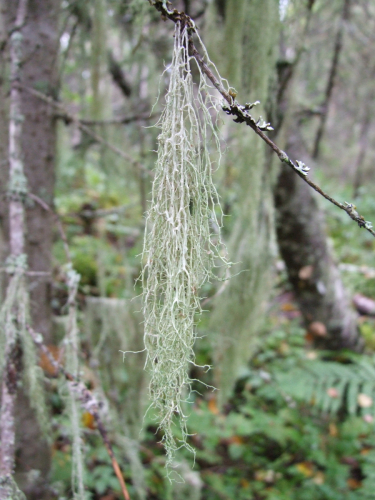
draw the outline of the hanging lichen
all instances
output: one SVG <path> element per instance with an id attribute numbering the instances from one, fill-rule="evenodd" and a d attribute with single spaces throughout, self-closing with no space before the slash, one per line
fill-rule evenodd
<path id="1" fill-rule="evenodd" d="M 46 404 L 44 390 L 44 377 L 43 372 L 39 365 L 39 361 L 35 346 L 26 328 L 26 324 L 30 323 L 29 298 L 26 287 L 25 276 L 27 269 L 26 255 L 22 254 L 16 258 L 8 258 L 7 262 L 6 271 L 10 276 L 5 298 L 0 310 L 0 352 L 5 352 L 6 339 L 11 339 L 15 343 L 20 342 L 20 346 L 22 350 L 22 355 L 23 373 L 22 371 L 23 382 L 27 390 L 31 406 L 35 412 L 42 434 L 48 442 L 50 439 L 50 426 Z M 6 361 L 6 356 L 2 356 L 0 362 L 0 378 Z"/>
<path id="2" fill-rule="evenodd" d="M 215 105 L 201 73 L 198 88 L 194 90 L 191 68 L 192 57 L 188 53 L 188 31 L 176 24 L 173 60 L 169 69 L 170 79 L 165 108 L 159 123 L 161 128 L 152 194 L 151 208 L 148 213 L 143 256 L 145 261 L 143 273 L 145 330 L 146 364 L 151 373 L 150 391 L 151 405 L 156 411 L 167 455 L 167 465 L 171 465 L 176 451 L 181 446 L 188 447 L 186 421 L 187 417 L 183 411 L 182 404 L 188 395 L 191 382 L 188 372 L 190 364 L 194 364 L 193 346 L 196 338 L 195 328 L 197 315 L 201 312 L 199 289 L 211 277 L 215 259 L 219 254 L 220 239 L 218 235 L 213 235 L 212 227 L 219 228 L 221 224 L 215 213 L 215 206 L 219 207 L 217 193 L 212 181 L 212 164 L 207 146 L 211 140 L 217 148 L 219 143 L 212 120 L 211 113 Z M 179 428 L 179 438 L 173 426 L 174 415 L 178 416 Z M 225 257 L 221 257 L 225 265 Z"/>
<path id="3" fill-rule="evenodd" d="M 272 186 L 275 179 L 275 170 L 266 154 L 265 146 L 255 134 L 247 134 L 236 124 L 227 122 L 225 134 L 228 138 L 228 152 L 225 159 L 231 170 L 231 181 L 237 200 L 230 203 L 233 226 L 228 243 L 229 252 L 234 261 L 239 263 L 236 270 L 240 274 L 229 282 L 225 290 L 214 299 L 209 326 L 212 349 L 214 384 L 219 390 L 217 394 L 219 406 L 225 403 L 232 392 L 234 382 L 243 373 L 256 345 L 261 339 L 260 332 L 263 326 L 265 306 L 270 292 L 275 247 Z M 228 78 L 231 83 L 234 78 L 240 102 L 261 100 L 255 109 L 265 118 L 272 96 L 270 91 L 275 63 L 279 27 L 278 10 L 278 0 L 264 0 L 260 2 L 246 2 L 235 0 L 226 0 L 225 34 L 223 55 L 219 68 Z M 243 19 L 241 23 L 233 13 L 242 6 Z M 228 62 L 233 51 L 239 52 L 241 57 Z M 239 64 L 239 68 L 234 65 L 235 60 Z"/>
<path id="4" fill-rule="evenodd" d="M 130 349 L 138 351 L 142 350 L 142 333 L 143 327 L 139 299 L 133 300 L 99 297 L 87 297 L 84 320 L 86 333 L 85 341 L 89 343 L 91 356 L 90 365 L 97 367 L 96 371 L 100 379 L 100 385 L 103 399 L 109 399 L 108 409 L 112 426 L 116 431 L 115 440 L 118 446 L 122 448 L 129 461 L 134 492 L 134 499 L 145 500 L 147 496 L 147 491 L 145 481 L 145 475 L 140 456 L 140 446 L 142 419 L 147 401 L 148 374 L 143 369 L 145 353 L 141 353 L 141 359 L 137 356 L 127 357 L 125 366 L 126 374 L 121 368 L 122 361 L 118 356 L 119 348 L 124 352 Z M 123 397 L 132 404 L 121 405 L 120 410 L 119 400 Z"/>
<path id="5" fill-rule="evenodd" d="M 74 500 L 85 500 L 86 496 L 84 486 L 84 469 L 81 430 L 81 411 L 74 383 L 70 383 L 67 409 L 68 409 L 71 423 L 72 445 L 72 490 Z M 68 309 L 69 307 L 66 341 L 66 349 L 67 369 L 75 378 L 79 379 L 79 357 L 78 359 L 79 345 L 76 303 L 76 296 L 80 279 L 80 275 L 75 271 L 69 263 L 66 268 L 66 272 L 68 291 Z"/>

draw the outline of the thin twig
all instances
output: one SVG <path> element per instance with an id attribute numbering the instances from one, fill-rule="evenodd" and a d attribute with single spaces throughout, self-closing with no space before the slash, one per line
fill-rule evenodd
<path id="1" fill-rule="evenodd" d="M 123 495 L 126 500 L 131 500 L 120 468 L 109 440 L 107 431 L 103 423 L 99 413 L 100 404 L 97 401 L 90 390 L 72 374 L 66 371 L 64 367 L 55 359 L 49 349 L 44 345 L 42 337 L 34 331 L 30 325 L 26 325 L 28 331 L 34 342 L 40 349 L 54 368 L 57 373 L 61 373 L 65 378 L 67 380 L 73 384 L 75 389 L 78 394 L 84 409 L 93 415 L 95 421 L 111 460 L 114 471 L 120 484 Z"/>
<path id="2" fill-rule="evenodd" d="M 146 121 L 151 120 L 160 116 L 160 113 L 151 113 L 153 114 L 148 113 L 143 113 L 135 115 L 126 116 L 122 116 L 115 118 L 105 120 L 101 120 L 79 119 L 80 123 L 91 126 L 114 125 L 119 125 L 131 123 L 137 121 Z M 66 119 L 64 115 L 60 118 Z"/>
<path id="3" fill-rule="evenodd" d="M 28 197 L 37 203 L 46 211 L 52 214 L 56 222 L 62 241 L 63 241 L 64 249 L 68 262 L 71 263 L 72 261 L 71 255 L 66 234 L 63 227 L 61 220 L 58 214 L 52 210 L 50 206 L 40 198 L 34 194 L 28 192 Z"/>
<path id="4" fill-rule="evenodd" d="M 124 151 L 106 140 L 101 136 L 84 124 L 82 120 L 70 113 L 65 109 L 64 105 L 56 101 L 52 98 L 32 88 L 22 84 L 18 84 L 20 88 L 32 95 L 40 99 L 55 108 L 59 110 L 61 116 L 68 124 L 72 123 L 76 124 L 78 128 L 91 137 L 97 142 L 103 145 L 130 163 L 138 169 L 149 175 L 153 174 L 140 162 L 132 157 Z"/>
<path id="5" fill-rule="evenodd" d="M 85 209 L 77 213 L 69 213 L 65 215 L 69 216 L 73 216 L 78 217 L 77 216 L 90 218 L 94 219 L 95 218 L 105 217 L 111 215 L 120 213 L 135 207 L 139 204 L 137 203 L 128 203 L 128 204 L 115 207 L 112 207 L 108 209 L 99 209 L 95 210 Z"/>
<path id="6" fill-rule="evenodd" d="M 233 115 L 235 123 L 244 123 L 252 129 L 276 154 L 282 163 L 286 164 L 305 182 L 322 196 L 336 206 L 347 213 L 349 217 L 375 237 L 375 231 L 372 227 L 371 222 L 365 220 L 357 211 L 355 206 L 351 203 L 340 203 L 324 191 L 308 177 L 307 173 L 309 169 L 303 162 L 298 161 L 294 161 L 271 140 L 263 131 L 272 129 L 269 124 L 261 124 L 250 115 L 249 110 L 257 103 L 240 105 L 224 87 L 208 66 L 203 57 L 199 52 L 193 42 L 192 35 L 196 30 L 194 21 L 184 13 L 176 10 L 167 10 L 165 6 L 167 2 L 159 0 L 149 0 L 150 4 L 152 5 L 161 13 L 163 17 L 171 20 L 175 23 L 180 23 L 181 27 L 186 27 L 189 31 L 189 47 L 190 55 L 194 57 L 201 69 L 228 104 L 223 106 L 223 110 L 229 115 Z"/>

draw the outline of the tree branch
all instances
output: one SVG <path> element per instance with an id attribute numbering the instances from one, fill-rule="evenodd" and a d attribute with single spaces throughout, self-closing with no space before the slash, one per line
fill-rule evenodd
<path id="1" fill-rule="evenodd" d="M 119 125 L 131 123 L 137 121 L 147 121 L 157 117 L 161 114 L 159 113 L 155 113 L 151 114 L 147 112 L 148 113 L 142 113 L 135 115 L 125 116 L 121 116 L 116 118 L 105 120 L 101 120 L 79 119 L 82 124 L 91 126 L 114 125 Z M 59 118 L 66 120 L 66 116 L 62 115 L 62 116 L 58 115 Z"/>
<path id="2" fill-rule="evenodd" d="M 30 87 L 20 84 L 19 87 L 34 96 L 42 100 L 53 107 L 59 110 L 60 117 L 64 119 L 67 124 L 73 123 L 77 125 L 78 128 L 91 137 L 97 142 L 103 145 L 130 163 L 135 167 L 149 175 L 153 174 L 140 162 L 134 159 L 128 154 L 111 143 L 110 143 L 101 136 L 84 124 L 82 120 L 71 114 L 65 109 L 64 105 L 56 101 L 52 98 Z"/>
<path id="3" fill-rule="evenodd" d="M 63 242 L 65 254 L 68 262 L 72 264 L 72 260 L 68 243 L 67 237 L 64 230 L 61 220 L 58 214 L 52 210 L 50 206 L 40 198 L 32 193 L 28 193 L 28 197 L 34 201 L 42 207 L 46 211 L 51 213 L 55 219 L 61 238 Z"/>
<path id="4" fill-rule="evenodd" d="M 132 89 L 130 84 L 127 80 L 124 74 L 120 65 L 116 60 L 112 51 L 109 51 L 108 56 L 108 68 L 114 82 L 118 87 L 121 91 L 125 97 L 129 97 L 131 95 Z"/>
<path id="5" fill-rule="evenodd" d="M 375 237 L 375 232 L 372 226 L 371 222 L 365 220 L 357 211 L 355 205 L 346 202 L 340 203 L 324 191 L 316 184 L 308 178 L 309 167 L 299 160 L 294 161 L 271 140 L 264 132 L 272 129 L 269 124 L 254 120 L 249 111 L 258 103 L 240 105 L 230 93 L 226 91 L 223 85 L 214 74 L 194 44 L 192 36 L 196 31 L 195 23 L 191 18 L 184 13 L 176 10 L 169 10 L 166 6 L 169 2 L 158 0 L 149 0 L 150 4 L 156 8 L 161 13 L 163 18 L 172 20 L 175 23 L 180 23 L 182 28 L 187 28 L 189 32 L 189 49 L 190 55 L 194 57 L 202 71 L 216 88 L 228 104 L 223 106 L 223 110 L 229 115 L 235 116 L 234 122 L 239 123 L 244 123 L 252 129 L 276 154 L 280 160 L 294 170 L 297 175 L 322 196 L 336 206 L 347 213 L 349 217 Z"/>

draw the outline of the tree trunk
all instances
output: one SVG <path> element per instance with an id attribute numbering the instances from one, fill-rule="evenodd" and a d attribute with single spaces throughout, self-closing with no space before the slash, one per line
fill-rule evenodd
<path id="1" fill-rule="evenodd" d="M 229 280 L 223 292 L 215 298 L 210 320 L 213 346 L 214 385 L 220 389 L 219 396 L 222 404 L 231 391 L 233 384 L 250 357 L 264 313 L 264 308 L 271 285 L 271 264 L 275 249 L 272 189 L 273 176 L 266 153 L 265 146 L 259 138 L 239 125 L 229 123 L 227 134 L 231 139 L 224 161 L 232 165 L 238 176 L 238 202 L 231 213 L 236 219 L 228 246 L 231 261 L 237 263 L 232 269 L 232 274 L 236 275 Z M 255 108 L 252 113 L 265 116 L 264 105 L 267 101 L 270 79 L 274 69 L 278 27 L 278 4 L 275 0 L 244 2 L 227 0 L 225 14 L 225 38 L 220 57 L 216 57 L 221 72 L 238 91 L 239 102 L 261 101 L 262 105 Z"/>
<path id="2" fill-rule="evenodd" d="M 363 345 L 357 325 L 357 316 L 352 308 L 327 241 L 324 218 L 318 205 L 315 192 L 288 167 L 283 164 L 274 192 L 275 199 L 277 239 L 281 255 L 286 265 L 287 273 L 305 322 L 314 340 L 316 346 L 326 349 L 336 349 L 347 348 L 360 351 Z M 303 150 L 298 121 L 293 115 L 292 88 L 293 76 L 296 64 L 290 64 L 285 71 L 279 71 L 279 87 L 284 90 L 278 94 L 276 114 L 280 125 L 285 122 L 284 130 L 277 135 L 289 136 L 285 149 L 292 159 L 304 159 L 307 153 Z M 288 85 L 284 85 L 285 73 L 288 78 Z"/>
<path id="3" fill-rule="evenodd" d="M 59 87 L 58 76 L 58 62 L 59 40 L 58 20 L 60 5 L 59 0 L 30 0 L 28 18 L 24 31 L 26 52 L 23 70 L 24 84 L 37 89 L 57 99 Z M 25 168 L 29 192 L 43 199 L 49 206 L 53 207 L 55 177 L 56 125 L 52 107 L 23 91 L 22 108 L 24 119 L 23 145 Z M 46 495 L 43 484 L 50 468 L 50 451 L 41 436 L 34 414 L 26 400 L 26 396 L 21 392 L 18 402 L 19 411 L 17 440 L 19 481 L 22 474 L 28 481 L 22 484 L 28 499 L 39 499 Z M 51 260 L 53 236 L 53 220 L 51 214 L 35 203 L 26 210 L 28 264 L 31 271 L 51 272 Z M 52 343 L 51 276 L 39 277 L 30 282 L 30 298 L 32 321 L 35 331 L 42 333 L 46 344 Z M 29 483 L 29 470 L 39 470 L 41 474 L 39 484 Z M 29 422 L 25 427 L 25 417 Z"/>
<path id="4" fill-rule="evenodd" d="M 353 190 L 353 198 L 359 197 L 359 190 L 363 183 L 363 172 L 366 155 L 369 149 L 369 138 L 371 127 L 370 127 L 372 119 L 373 113 L 372 104 L 374 100 L 374 92 L 370 92 L 369 99 L 366 99 L 366 102 L 364 114 L 359 140 L 359 149 L 357 157 L 354 163 Z"/>
<path id="5" fill-rule="evenodd" d="M 23 91 L 22 109 L 24 117 L 23 147 L 24 153 L 25 171 L 28 181 L 29 192 L 43 199 L 49 206 L 53 207 L 55 175 L 56 134 L 54 111 L 48 104 Z M 30 0 L 29 14 L 25 28 L 25 41 L 26 51 L 23 72 L 24 84 L 56 98 L 59 90 L 58 73 L 58 59 L 59 43 L 58 20 L 60 4 L 59 0 Z M 35 203 L 27 209 L 27 248 L 29 268 L 32 271 L 50 272 L 53 231 L 53 216 Z M 46 343 L 52 342 L 51 321 L 51 276 L 35 279 L 31 285 L 32 320 L 35 330 L 43 334 Z"/>
<path id="6" fill-rule="evenodd" d="M 339 64 L 339 61 L 343 46 L 343 34 L 345 23 L 349 18 L 350 12 L 350 0 L 344 0 L 342 14 L 335 40 L 333 55 L 326 88 L 324 100 L 322 107 L 322 112 L 320 116 L 319 124 L 316 135 L 314 145 L 312 156 L 315 159 L 319 158 L 321 142 L 324 134 L 327 118 L 329 105 L 334 87 Z"/>
<path id="7" fill-rule="evenodd" d="M 23 44 L 22 85 L 32 87 L 56 98 L 58 91 L 58 60 L 59 42 L 58 19 L 60 4 L 59 0 L 29 0 L 27 17 L 23 32 Z M 56 129 L 53 110 L 45 103 L 23 90 L 21 90 L 21 112 L 23 116 L 22 147 L 25 174 L 27 178 L 28 191 L 42 199 L 49 205 L 53 207 Z M 17 398 L 16 411 L 18 415 L 16 427 L 16 479 L 26 494 L 28 499 L 40 499 L 45 498 L 43 483 L 48 473 L 50 465 L 50 451 L 41 437 L 38 425 L 25 395 L 21 389 Z M 53 230 L 53 224 L 51 214 L 45 211 L 37 204 L 26 202 L 26 247 L 29 271 L 51 273 L 51 257 Z M 32 322 L 35 330 L 42 333 L 47 344 L 52 342 L 51 303 L 51 275 L 46 275 L 29 277 L 29 284 Z M 18 1 L 2 0 L 3 22 L 7 33 L 13 28 Z M 8 236 L 7 207 L 3 201 L 0 210 L 0 220 L 3 232 Z M 9 116 L 7 99 L 0 99 L 1 124 L 8 124 Z M 7 139 L 6 129 L 0 124 L 0 151 L 4 150 Z M 2 163 L 0 167 L 2 178 L 1 190 L 5 192 L 7 184 L 2 180 L 7 178 L 7 165 Z M 1 44 L 2 52 L 2 66 L 7 60 L 8 44 Z M 37 486 L 29 481 L 31 477 L 38 477 L 29 473 L 33 470 L 39 471 L 40 475 Z M 6 79 L 0 82 L 0 91 L 4 97 L 7 91 Z"/>
<path id="8" fill-rule="evenodd" d="M 324 218 L 317 202 L 316 197 L 309 186 L 305 183 L 289 168 L 283 165 L 279 177 L 275 190 L 275 201 L 277 217 L 277 235 L 280 252 L 286 266 L 289 280 L 292 286 L 306 324 L 310 332 L 314 337 L 315 344 L 319 347 L 332 350 L 346 348 L 359 351 L 363 345 L 357 326 L 357 316 L 353 309 L 328 245 L 325 231 Z M 300 158 L 297 145 L 298 137 L 293 133 L 285 150 L 293 158 Z"/>

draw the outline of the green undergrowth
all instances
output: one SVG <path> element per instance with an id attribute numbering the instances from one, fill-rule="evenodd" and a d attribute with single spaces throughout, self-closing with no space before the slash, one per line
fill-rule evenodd
<path id="1" fill-rule="evenodd" d="M 196 396 L 191 402 L 189 421 L 190 442 L 196 450 L 196 462 L 194 470 L 198 472 L 203 482 L 202 499 L 232 498 L 262 500 L 304 499 L 309 500 L 356 499 L 365 498 L 375 485 L 371 466 L 375 457 L 373 389 L 369 381 L 375 365 L 371 357 L 359 358 L 347 353 L 339 353 L 333 358 L 324 353 L 306 349 L 305 332 L 295 322 L 273 329 L 249 366 L 248 372 L 238 381 L 232 400 L 221 410 L 217 407 L 215 392 Z M 155 428 L 150 425 L 147 444 L 161 460 L 161 451 L 156 444 Z M 154 486 L 152 498 L 162 498 L 163 485 L 159 483 L 159 489 Z M 301 390 L 301 372 L 306 391 Z M 331 404 L 322 404 L 327 396 Z"/>
<path id="2" fill-rule="evenodd" d="M 333 354 L 307 349 L 304 330 L 294 321 L 278 321 L 270 319 L 269 329 L 264 341 L 243 376 L 237 383 L 232 398 L 223 409 L 218 408 L 215 391 L 201 391 L 193 394 L 188 405 L 189 442 L 196 450 L 196 461 L 192 471 L 196 481 L 201 481 L 201 500 L 233 499 L 254 500 L 358 500 L 371 497 L 375 484 L 373 469 L 375 457 L 374 412 L 373 406 L 374 394 L 371 373 L 375 365 L 371 356 L 358 357 L 346 352 Z M 145 473 L 147 500 L 175 500 L 186 497 L 179 496 L 164 476 L 165 456 L 152 416 L 148 414 L 144 423 L 145 436 L 141 444 L 141 459 Z M 112 468 L 99 438 L 86 421 L 83 434 L 86 454 L 88 499 L 121 498 Z M 69 457 L 70 446 L 68 438 L 60 435 L 54 456 L 53 480 L 56 484 L 69 483 Z M 120 448 L 115 445 L 115 451 L 123 468 L 130 492 L 134 492 L 129 464 Z M 190 456 L 181 452 L 177 458 L 181 464 L 186 460 L 192 465 Z M 328 398 L 330 404 L 323 403 Z"/>
<path id="3" fill-rule="evenodd" d="M 268 313 L 269 318 L 254 356 L 239 380 L 228 403 L 219 409 L 217 393 L 194 381 L 193 391 L 184 408 L 188 417 L 188 442 L 197 452 L 194 466 L 190 454 L 179 451 L 176 458 L 179 464 L 188 464 L 189 473 L 184 474 L 178 469 L 192 493 L 188 496 L 183 486 L 171 485 L 165 475 L 165 456 L 159 431 L 150 411 L 145 418 L 141 435 L 140 454 L 145 480 L 145 499 L 150 500 L 211 500 L 236 498 L 241 500 L 359 500 L 372 497 L 375 490 L 375 435 L 374 431 L 375 371 L 375 325 L 373 317 L 361 317 L 360 328 L 366 342 L 366 354 L 360 357 L 347 352 L 328 353 L 314 350 L 309 344 L 298 317 L 293 319 L 275 306 Z M 93 234 L 84 234 L 82 223 L 75 218 L 75 228 L 68 227 L 68 237 L 74 265 L 82 275 L 80 292 L 84 309 L 84 296 L 122 297 L 126 280 L 130 283 L 126 293 L 138 294 L 131 286 L 139 271 L 140 239 L 131 240 L 129 235 L 119 236 L 106 221 L 104 232 L 96 221 L 93 227 Z M 119 500 L 121 495 L 116 478 L 102 442 L 88 415 L 84 415 L 83 426 L 87 498 L 91 500 Z M 338 263 L 372 267 L 374 241 L 364 230 L 360 230 L 346 215 L 333 208 L 326 208 L 327 228 Z M 52 388 L 49 399 L 54 411 L 54 434 L 52 480 L 56 492 L 55 499 L 70 499 L 71 444 L 63 408 L 64 404 L 57 390 Z M 112 359 L 104 389 L 107 396 L 119 406 L 129 401 L 129 365 L 115 364 L 113 342 L 105 342 L 100 352 L 101 359 Z M 204 313 L 198 326 L 197 365 L 212 365 L 212 353 L 208 329 L 209 313 Z M 360 272 L 342 271 L 348 289 L 375 299 L 375 280 Z M 137 499 L 129 459 L 118 443 L 118 435 L 113 431 L 110 417 L 106 423 L 111 431 L 110 435 L 132 499 Z M 363 190 L 360 200 L 355 200 L 358 210 L 369 220 L 375 220 L 375 210 L 370 193 Z M 88 341 L 83 334 L 82 341 L 85 372 L 89 368 L 96 374 L 97 366 L 93 363 Z M 207 373 L 193 366 L 190 377 L 212 385 L 215 367 Z M 62 247 L 59 242 L 55 247 L 56 268 L 65 261 Z M 353 201 L 345 190 L 336 189 L 335 196 L 341 201 Z M 216 291 L 211 283 L 202 290 L 202 296 L 212 296 Z M 116 223 L 127 228 L 127 218 L 122 214 Z M 62 312 L 66 299 L 55 292 Z M 285 291 L 288 285 L 282 280 L 276 293 Z M 55 288 L 66 286 L 56 278 Z M 120 205 L 127 200 L 116 200 Z"/>

